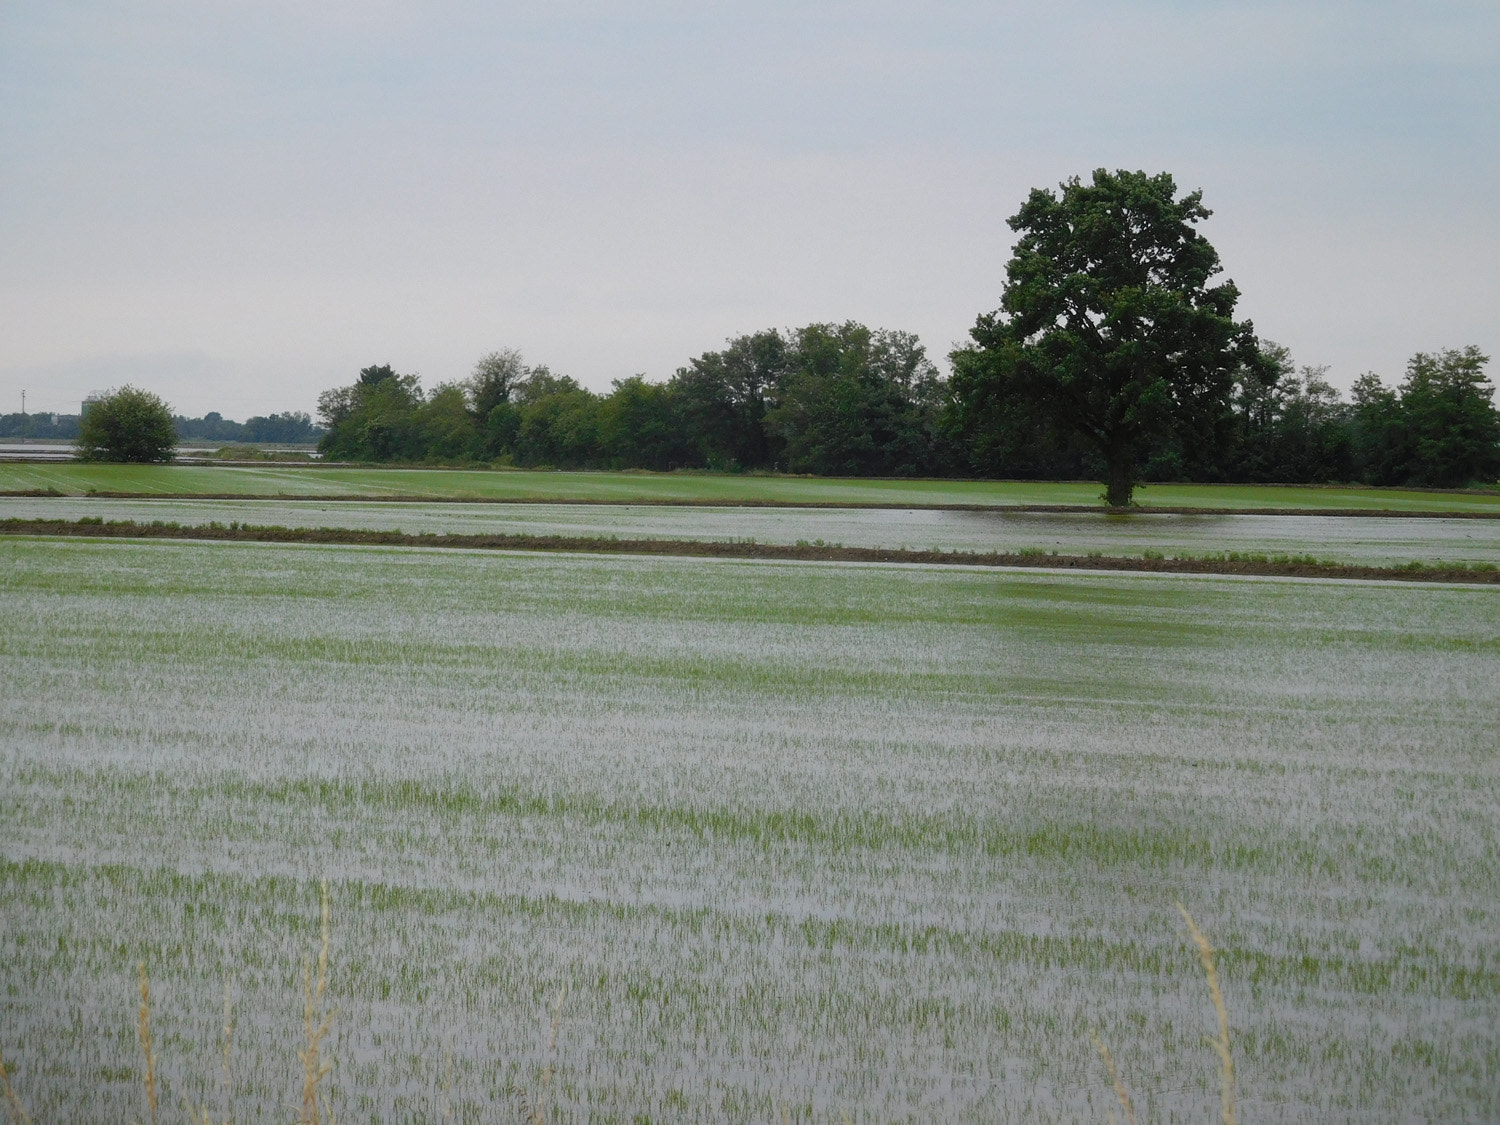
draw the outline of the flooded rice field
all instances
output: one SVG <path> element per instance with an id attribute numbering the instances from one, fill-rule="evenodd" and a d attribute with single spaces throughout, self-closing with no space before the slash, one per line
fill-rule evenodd
<path id="1" fill-rule="evenodd" d="M 70 497 L 0 497 L 0 517 L 125 520 L 203 525 L 211 522 L 308 528 L 338 528 L 448 534 L 529 534 L 630 539 L 749 540 L 764 544 L 837 544 L 842 546 L 997 552 L 1033 551 L 1139 557 L 1149 552 L 1196 557 L 1229 553 L 1307 556 L 1338 563 L 1398 565 L 1414 562 L 1500 565 L 1500 519 L 1330 516 L 1049 513 L 915 509 L 856 509 L 722 507 L 643 505 L 437 503 L 269 500 L 143 500 Z"/>
<path id="2" fill-rule="evenodd" d="M 1500 1111 L 1500 606 L 1492 589 L 1318 582 L 207 543 L 2 540 L 0 547 L 0 1046 L 18 1095 L 38 1122 L 142 1117 L 136 962 L 148 964 L 164 1107 L 221 1103 L 225 979 L 235 1013 L 230 1083 L 235 1121 L 286 1121 L 302 1085 L 303 957 L 317 957 L 319 881 L 330 885 L 331 1094 L 340 1121 L 503 1121 L 541 1109 L 556 1121 L 1102 1121 L 1115 1102 L 1091 1033 L 1107 1044 L 1144 1120 L 1209 1121 L 1219 1108 L 1214 1011 L 1175 902 L 1186 905 L 1217 946 L 1233 1033 L 1242 1121 L 1494 1118 Z M 620 519 L 686 518 L 627 509 Z"/>

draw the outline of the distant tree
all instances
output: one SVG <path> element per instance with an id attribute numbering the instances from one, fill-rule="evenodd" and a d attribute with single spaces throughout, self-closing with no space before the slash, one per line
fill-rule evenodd
<path id="1" fill-rule="evenodd" d="M 489 352 L 479 358 L 468 379 L 462 384 L 476 428 L 476 454 L 484 460 L 504 460 L 513 457 L 520 419 L 511 396 L 531 372 L 519 350 L 508 348 Z"/>
<path id="2" fill-rule="evenodd" d="M 1178 199 L 1171 175 L 1098 169 L 1088 185 L 1075 178 L 1061 184 L 1061 194 L 1035 189 L 1009 225 L 1021 234 L 1009 264 L 999 312 L 980 317 L 972 331 L 973 346 L 955 351 L 953 389 L 961 415 L 1015 416 L 1050 428 L 1058 444 L 1073 438 L 1087 445 L 1103 463 L 1108 504 L 1129 505 L 1142 461 L 1154 445 L 1170 435 L 1191 461 L 1225 439 L 1232 421 L 1229 403 L 1238 369 L 1261 362 L 1250 323 L 1232 319 L 1239 292 L 1232 282 L 1208 284 L 1221 270 L 1218 254 L 1193 226 L 1210 215 L 1197 191 Z"/>
<path id="3" fill-rule="evenodd" d="M 599 398 L 568 376 L 555 375 L 546 367 L 540 365 L 531 369 L 525 379 L 511 390 L 517 418 L 514 443 L 514 460 L 520 465 L 559 467 L 594 467 L 603 460 L 599 430 Z"/>
<path id="4" fill-rule="evenodd" d="M 766 429 L 781 439 L 788 470 L 828 475 L 907 476 L 938 471 L 939 422 L 945 388 L 914 334 L 871 329 L 852 321 L 842 325 L 812 324 L 794 332 L 788 356 L 788 370 L 775 389 L 775 403 L 765 414 Z"/>
<path id="5" fill-rule="evenodd" d="M 1500 416 L 1493 403 L 1494 387 L 1483 370 L 1489 359 L 1475 346 L 1432 353 L 1418 353 L 1410 359 L 1400 393 L 1401 412 L 1409 445 L 1405 476 L 1410 483 L 1442 487 L 1457 487 L 1473 482 L 1493 483 L 1500 472 Z"/>
<path id="6" fill-rule="evenodd" d="M 1242 366 L 1236 374 L 1232 402 L 1235 424 L 1226 472 L 1233 479 L 1254 483 L 1275 479 L 1278 454 L 1278 430 L 1288 383 L 1295 377 L 1295 364 L 1287 347 L 1268 340 L 1257 341 L 1261 363 Z"/>
<path id="7" fill-rule="evenodd" d="M 1403 482 L 1411 453 L 1399 392 L 1384 385 L 1378 374 L 1367 372 L 1358 377 L 1351 388 L 1354 455 L 1359 479 L 1369 484 L 1386 485 Z"/>
<path id="8" fill-rule="evenodd" d="M 690 459 L 698 466 L 726 470 L 767 468 L 773 465 L 781 453 L 780 439 L 764 424 L 767 411 L 779 387 L 792 369 L 791 346 L 781 333 L 774 329 L 730 339 L 724 351 L 704 353 L 676 372 L 670 383 L 690 451 Z"/>
<path id="9" fill-rule="evenodd" d="M 422 460 L 450 462 L 476 459 L 483 454 L 482 443 L 462 385 L 444 384 L 438 386 L 429 398 L 416 409 L 413 421 L 416 439 L 420 444 Z"/>
<path id="10" fill-rule="evenodd" d="M 612 392 L 598 404 L 599 439 L 602 452 L 613 467 L 640 468 L 659 471 L 671 469 L 687 463 L 692 457 L 671 384 L 648 383 L 642 375 L 614 382 Z"/>
<path id="11" fill-rule="evenodd" d="M 304 412 L 289 411 L 265 416 L 252 416 L 243 423 L 243 440 L 253 442 L 276 443 L 305 443 L 317 441 L 321 436 L 321 431 L 314 426 L 308 414 Z"/>
<path id="12" fill-rule="evenodd" d="M 1258 483 L 1314 483 L 1356 479 L 1353 451 L 1353 409 L 1327 380 L 1327 367 L 1311 366 L 1296 367 L 1287 348 L 1268 341 L 1260 341 L 1261 365 L 1240 371 L 1233 400 L 1234 422 L 1232 440 L 1223 450 L 1217 467 L 1223 478 Z"/>
<path id="13" fill-rule="evenodd" d="M 55 441 L 68 441 L 77 438 L 79 418 L 75 415 L 61 415 L 49 412 L 41 413 L 15 413 L 0 415 L 0 437 L 17 438 L 49 439 Z"/>
<path id="14" fill-rule="evenodd" d="M 326 431 L 320 442 L 320 450 L 330 459 L 363 461 L 422 460 L 427 454 L 417 415 L 418 409 L 426 401 L 417 376 L 397 374 L 388 364 L 362 368 L 355 384 L 326 391 L 319 397 L 319 414 Z"/>
<path id="15" fill-rule="evenodd" d="M 156 395 L 128 385 L 111 391 L 88 406 L 81 419 L 75 454 L 80 460 L 145 463 L 172 461 L 177 437 L 170 408 Z"/>
<path id="16" fill-rule="evenodd" d="M 219 412 L 211 411 L 200 418 L 190 418 L 180 415 L 174 417 L 174 428 L 180 440 L 219 441 L 235 441 L 244 440 L 243 427 L 238 423 L 224 419 Z"/>
<path id="17" fill-rule="evenodd" d="M 1489 359 L 1475 346 L 1417 354 L 1409 361 L 1405 378 L 1398 388 L 1387 387 L 1375 373 L 1364 374 L 1354 383 L 1351 414 L 1354 455 L 1362 479 L 1374 484 L 1455 487 L 1474 482 L 1492 483 L 1500 473 L 1500 414 L 1493 402 L 1494 387 L 1483 370 Z"/>
<path id="18" fill-rule="evenodd" d="M 487 419 L 491 411 L 499 404 L 509 402 L 512 390 L 525 380 L 529 371 L 520 352 L 515 349 L 503 349 L 487 353 L 478 360 L 469 378 L 463 385 L 475 417 L 481 420 Z"/>
<path id="19" fill-rule="evenodd" d="M 1278 451 L 1276 480 L 1289 482 L 1320 483 L 1351 479 L 1353 475 L 1352 442 L 1349 424 L 1350 409 L 1327 379 L 1327 367 L 1303 365 L 1297 375 L 1285 380 L 1278 421 Z"/>

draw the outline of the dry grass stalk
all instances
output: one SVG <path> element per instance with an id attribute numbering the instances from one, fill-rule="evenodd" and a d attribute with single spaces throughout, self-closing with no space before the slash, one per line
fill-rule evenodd
<path id="1" fill-rule="evenodd" d="M 1235 1071 L 1230 1046 L 1228 1014 L 1223 998 L 1216 967 L 1215 950 L 1182 903 L 1178 902 L 1177 907 L 1184 918 L 1196 947 L 1207 981 L 1217 1016 L 1219 1033 L 1216 1041 L 1211 1041 L 1220 1060 L 1222 1113 L 1224 1125 L 1237 1125 L 1234 1098 Z"/>
<path id="2" fill-rule="evenodd" d="M 0 1057 L 0 1084 L 3 1088 L 8 1112 L 12 1125 L 32 1125 L 32 1121 L 29 1115 L 21 1105 L 13 1089 L 2 1057 Z"/>
<path id="3" fill-rule="evenodd" d="M 1090 1035 L 1104 1063 L 1114 1091 L 1125 1114 L 1126 1121 L 1131 1125 L 1136 1125 L 1137 1120 L 1134 1112 L 1133 1103 L 1128 1090 L 1120 1076 L 1111 1054 L 1097 1031 L 1091 1030 Z M 1112 1110 L 1109 1115 L 1112 1123 L 1114 1119 Z"/>
<path id="4" fill-rule="evenodd" d="M 444 1060 L 443 1079 L 441 1093 L 441 1110 L 440 1119 L 445 1122 L 452 1120 L 452 1109 L 451 1100 L 453 1061 L 451 1049 L 445 1045 L 443 1054 Z"/>
<path id="5" fill-rule="evenodd" d="M 156 1057 L 153 1048 L 150 1026 L 150 996 L 149 981 L 145 961 L 138 962 L 140 1004 L 138 1015 L 138 1036 L 145 1058 L 144 1085 L 149 1125 L 156 1125 L 158 1105 L 156 1081 Z"/>
<path id="6" fill-rule="evenodd" d="M 226 972 L 224 998 L 223 1050 L 222 1059 L 224 1094 L 224 1125 L 233 1125 L 233 1097 L 234 1091 L 231 1064 L 231 1054 L 234 1028 L 232 995 L 233 977 Z"/>
<path id="7" fill-rule="evenodd" d="M 330 1033 L 336 1012 L 324 1008 L 330 946 L 330 912 L 327 881 L 321 883 L 321 943 L 315 980 L 310 959 L 304 959 L 304 1023 L 305 1045 L 298 1053 L 303 1069 L 304 1083 L 299 1125 L 322 1125 L 324 1120 L 333 1121 L 332 1106 L 325 1093 L 320 1101 L 320 1084 L 332 1070 L 332 1064 L 322 1058 L 323 1043 Z"/>
<path id="8" fill-rule="evenodd" d="M 548 1062 L 543 1072 L 540 1092 L 533 1110 L 533 1125 L 542 1125 L 546 1118 L 546 1100 L 555 1071 L 555 1058 L 557 1041 L 560 1029 L 562 1008 L 567 996 L 568 991 L 565 987 L 558 995 L 554 1003 L 548 1045 Z"/>

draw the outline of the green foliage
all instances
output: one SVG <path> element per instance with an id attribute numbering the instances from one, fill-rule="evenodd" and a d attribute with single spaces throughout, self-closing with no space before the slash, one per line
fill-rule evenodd
<path id="1" fill-rule="evenodd" d="M 167 462 L 172 460 L 177 439 L 171 410 L 158 396 L 128 385 L 110 392 L 88 406 L 81 420 L 76 446 L 79 460 L 137 463 Z"/>
<path id="2" fill-rule="evenodd" d="M 1063 355 L 1070 305 L 1057 311 L 1058 321 L 1027 336 L 1037 312 L 1006 293 L 1017 311 L 979 318 L 974 345 L 954 351 L 952 381 L 943 380 L 915 336 L 849 322 L 758 332 L 696 357 L 664 384 L 632 375 L 602 396 L 507 349 L 482 356 L 469 379 L 424 392 L 417 378 L 384 365 L 365 368 L 354 383 L 322 394 L 323 453 L 332 460 L 460 465 L 475 462 L 550 469 L 777 470 L 826 476 L 899 477 L 968 474 L 985 478 L 1107 480 L 1111 503 L 1130 498 L 1135 480 L 1448 485 L 1495 479 L 1499 427 L 1481 352 L 1474 348 L 1414 356 L 1401 389 L 1388 389 L 1373 374 L 1360 378 L 1346 403 L 1319 367 L 1296 367 L 1285 347 L 1256 340 L 1221 312 L 1231 303 L 1220 285 L 1210 308 L 1193 310 L 1197 296 L 1158 289 L 1128 297 L 1117 287 L 1101 340 L 1115 341 L 1144 306 L 1158 310 L 1145 320 L 1176 323 L 1173 332 L 1218 334 L 1219 352 L 1178 338 L 1179 352 L 1163 359 L 1165 327 L 1097 359 L 1110 378 L 1086 379 L 1091 352 Z M 1150 291 L 1162 267 L 1152 265 L 1142 285 Z M 1091 294 L 1104 283 L 1068 277 Z M 1019 277 L 1039 268 L 1033 250 Z"/>
<path id="3" fill-rule="evenodd" d="M 39 439 L 57 441 L 70 441 L 77 439 L 79 419 L 77 415 L 62 415 L 50 412 L 38 413 L 16 413 L 0 415 L 0 438 Z"/>
<path id="4" fill-rule="evenodd" d="M 1362 375 L 1353 388 L 1352 437 L 1364 479 L 1376 484 L 1403 484 L 1436 487 L 1455 487 L 1476 483 L 1493 483 L 1500 472 L 1500 413 L 1493 404 L 1494 388 L 1484 370 L 1488 358 L 1475 346 L 1416 354 L 1408 363 L 1406 377 L 1398 389 L 1387 388 L 1375 374 Z"/>
<path id="5" fill-rule="evenodd" d="M 1239 292 L 1232 282 L 1208 284 L 1220 270 L 1218 255 L 1193 226 L 1210 215 L 1197 191 L 1178 199 L 1171 175 L 1098 169 L 1088 185 L 1076 177 L 1061 185 L 1061 195 L 1036 188 L 1009 225 L 1021 235 L 1008 267 L 1000 311 L 980 317 L 971 333 L 975 344 L 954 354 L 954 392 L 960 426 L 971 432 L 998 418 L 1012 430 L 1044 427 L 1056 446 L 1079 440 L 1103 462 L 1109 504 L 1128 505 L 1143 458 L 1154 444 L 1171 435 L 1192 456 L 1224 440 L 1236 370 L 1259 362 L 1250 324 L 1232 319 Z"/>
<path id="6" fill-rule="evenodd" d="M 1350 426 L 1351 408 L 1326 378 L 1326 367 L 1295 366 L 1286 347 L 1264 340 L 1259 344 L 1262 362 L 1239 372 L 1234 398 L 1235 424 L 1232 443 L 1222 453 L 1226 474 L 1236 479 L 1260 482 L 1316 482 L 1355 479 L 1353 439 Z"/>
<path id="7" fill-rule="evenodd" d="M 540 467 L 595 467 L 600 461 L 599 424 L 599 398 L 568 376 L 555 375 L 542 365 L 532 370 L 514 392 L 518 419 L 513 455 L 517 464 Z"/>
<path id="8" fill-rule="evenodd" d="M 1477 481 L 1493 482 L 1500 471 L 1500 416 L 1493 404 L 1494 387 L 1483 370 L 1489 358 L 1472 345 L 1461 350 L 1445 350 L 1435 354 L 1419 353 L 1410 360 L 1401 390 L 1401 407 L 1411 452 L 1406 474 L 1409 483 L 1445 487 L 1458 486 Z"/>
<path id="9" fill-rule="evenodd" d="M 778 439 L 767 428 L 764 420 L 777 388 L 793 370 L 788 343 L 779 331 L 773 329 L 731 339 L 723 352 L 706 352 L 676 372 L 671 385 L 692 453 L 689 463 L 715 469 L 759 468 L 774 465 L 781 451 Z"/>
<path id="10" fill-rule="evenodd" d="M 328 459 L 363 461 L 419 459 L 421 446 L 415 415 L 417 408 L 425 400 L 416 375 L 398 375 L 388 364 L 363 368 L 354 384 L 324 392 L 319 399 L 320 419 L 327 431 L 320 442 L 320 449 Z"/>
<path id="11" fill-rule="evenodd" d="M 670 385 L 649 383 L 639 374 L 628 379 L 615 381 L 612 393 L 601 401 L 598 408 L 599 442 L 610 464 L 617 467 L 635 467 L 656 470 L 667 470 L 688 462 L 692 456 L 679 416 L 676 400 Z"/>
<path id="12" fill-rule="evenodd" d="M 942 439 L 939 429 L 945 386 L 914 334 L 871 329 L 852 321 L 842 325 L 812 324 L 792 334 L 786 371 L 775 389 L 775 403 L 764 416 L 767 429 L 781 440 L 788 470 L 826 475 L 905 476 L 936 473 L 942 469 Z"/>
<path id="13" fill-rule="evenodd" d="M 790 468 L 794 471 L 826 474 L 903 475 L 940 472 L 952 460 L 942 428 L 944 386 L 915 336 L 849 324 L 816 324 L 785 335 L 775 329 L 731 340 L 725 351 L 704 353 L 666 383 L 650 383 L 641 375 L 616 381 L 609 395 L 600 396 L 543 366 L 528 367 L 514 349 L 488 353 L 463 383 L 441 385 L 427 397 L 414 376 L 398 374 L 387 365 L 365 368 L 355 383 L 323 393 L 319 413 L 327 429 L 320 449 L 335 460 L 458 463 L 472 460 L 546 468 L 743 469 Z"/>
<path id="14" fill-rule="evenodd" d="M 263 416 L 252 416 L 242 423 L 226 419 L 217 411 L 210 411 L 200 418 L 174 417 L 174 425 L 180 439 L 238 443 L 309 443 L 317 441 L 322 433 L 312 425 L 310 417 L 306 413 L 291 411 Z"/>

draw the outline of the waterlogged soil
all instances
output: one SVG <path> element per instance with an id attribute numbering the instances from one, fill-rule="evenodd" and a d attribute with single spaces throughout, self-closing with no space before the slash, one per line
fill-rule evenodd
<path id="1" fill-rule="evenodd" d="M 217 523 L 309 529 L 397 531 L 407 535 L 502 536 L 676 541 L 1001 554 L 1035 553 L 1077 556 L 1202 558 L 1221 555 L 1312 558 L 1342 565 L 1500 564 L 1500 520 L 1461 518 L 1401 518 L 1347 516 L 1055 513 L 913 509 L 835 509 L 642 505 L 387 503 L 358 501 L 140 500 L 69 497 L 0 497 L 0 519 L 162 522 L 197 528 Z"/>
<path id="2" fill-rule="evenodd" d="M 1011 572 L 256 544 L 0 538 L 0 1046 L 17 1092 L 38 1122 L 140 1118 L 136 962 L 149 965 L 163 1104 L 219 1103 L 225 977 L 234 1003 L 233 1119 L 279 1121 L 301 1100 L 302 959 L 317 956 L 318 882 L 327 878 L 332 903 L 330 1089 L 340 1120 L 496 1120 L 541 1108 L 565 1120 L 1071 1121 L 1102 1118 L 1114 1102 L 1090 1029 L 1111 1049 L 1143 1120 L 1212 1120 L 1219 1113 L 1214 1011 L 1175 902 L 1186 904 L 1217 946 L 1237 1053 L 1240 1120 L 1491 1119 L 1500 1114 L 1500 712 L 1500 615 L 1492 588 Z"/>

